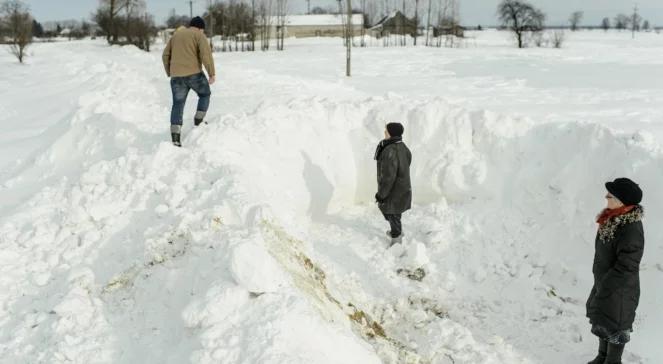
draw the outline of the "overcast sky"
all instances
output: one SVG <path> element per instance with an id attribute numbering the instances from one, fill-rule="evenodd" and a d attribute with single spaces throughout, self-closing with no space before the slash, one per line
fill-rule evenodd
<path id="1" fill-rule="evenodd" d="M 566 24 L 569 14 L 577 9 L 585 12 L 584 24 L 598 25 L 603 17 L 607 16 L 612 19 L 617 13 L 629 13 L 632 9 L 635 2 L 622 0 L 585 0 L 581 1 L 573 0 L 530 0 L 548 14 L 548 24 L 553 25 Z M 98 4 L 98 0 L 24 0 L 29 4 L 36 19 L 41 22 L 55 20 L 79 19 L 88 18 Z M 470 25 L 479 24 L 496 24 L 495 10 L 499 0 L 460 0 L 462 23 Z M 179 14 L 189 14 L 188 0 L 147 0 L 149 12 L 153 14 L 158 24 L 163 23 L 171 9 L 175 9 Z M 643 17 L 658 26 L 663 26 L 663 0 L 637 0 Z M 306 10 L 306 0 L 289 0 L 290 11 L 300 13 Z M 311 7 L 319 6 L 326 7 L 337 3 L 333 0 L 311 0 Z M 196 0 L 194 4 L 194 13 L 201 13 L 206 0 Z M 412 2 L 415 0 L 406 0 Z"/>

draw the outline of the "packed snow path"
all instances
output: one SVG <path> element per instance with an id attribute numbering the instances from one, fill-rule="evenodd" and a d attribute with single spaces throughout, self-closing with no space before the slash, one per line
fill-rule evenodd
<path id="1" fill-rule="evenodd" d="M 594 353 L 595 343 L 584 318 L 584 299 L 591 285 L 594 215 L 602 203 L 601 182 L 622 174 L 632 175 L 645 188 L 648 221 L 658 221 L 663 195 L 654 190 L 663 173 L 655 124 L 649 133 L 617 135 L 599 124 L 539 123 L 542 110 L 519 108 L 519 115 L 488 105 L 476 85 L 448 72 L 481 50 L 419 50 L 411 61 L 403 49 L 359 50 L 356 65 L 375 76 L 338 81 L 342 71 L 331 71 L 343 52 L 336 44 L 297 44 L 286 53 L 217 55 L 221 73 L 206 126 L 193 130 L 189 120 L 181 150 L 167 143 L 170 91 L 157 54 L 81 42 L 37 46 L 31 66 L 17 66 L 5 55 L 0 60 L 3 72 L 3 125 L 17 125 L 3 140 L 1 180 L 0 252 L 0 357 L 9 362 L 82 363 L 555 363 L 581 362 Z M 406 141 L 414 153 L 413 177 L 416 207 L 405 216 L 405 246 L 386 249 L 385 224 L 371 200 L 375 179 L 372 152 L 385 122 L 395 120 L 406 123 Z M 643 297 L 627 363 L 655 363 L 663 354 L 656 346 L 662 294 L 655 290 L 663 272 L 660 227 L 646 223 L 648 245 L 642 272 Z M 590 101 L 564 113 L 544 105 L 560 121 L 589 113 L 598 106 Z M 647 90 L 641 117 L 624 112 L 639 121 L 657 115 L 654 105 L 662 94 Z M 498 97 L 510 79 L 478 77 Z M 602 100 L 620 100 L 620 92 L 581 90 Z M 519 81 L 510 92 L 525 95 L 529 86 Z M 537 91 L 559 97 L 569 91 L 552 88 Z M 406 277 L 419 267 L 426 273 L 421 281 Z M 505 48 L 494 51 L 506 58 L 520 56 Z M 613 114 L 595 121 L 613 125 Z M 192 115 L 192 98 L 186 113 Z"/>

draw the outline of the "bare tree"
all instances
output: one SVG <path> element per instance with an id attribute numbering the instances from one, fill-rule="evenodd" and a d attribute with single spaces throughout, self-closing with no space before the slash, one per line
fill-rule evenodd
<path id="1" fill-rule="evenodd" d="M 445 47 L 449 47 L 451 48 L 455 47 L 457 43 L 456 41 L 457 37 L 456 36 L 457 32 L 460 27 L 460 0 L 448 0 L 449 6 L 449 16 L 443 24 L 445 35 Z"/>
<path id="2" fill-rule="evenodd" d="M 166 27 L 171 28 L 175 28 L 175 29 L 181 26 L 185 26 L 189 24 L 190 20 L 189 16 L 185 15 L 177 15 L 175 9 L 172 9 L 167 20 L 166 21 Z"/>
<path id="3" fill-rule="evenodd" d="M 95 16 L 96 21 L 105 32 L 108 43 L 117 43 L 119 38 L 119 28 L 117 20 L 117 17 L 127 4 L 127 0 L 100 0 L 99 7 Z"/>
<path id="4" fill-rule="evenodd" d="M 523 48 L 525 44 L 524 36 L 529 33 L 540 33 L 543 29 L 545 18 L 545 14 L 524 0 L 503 0 L 498 6 L 498 17 L 504 26 L 510 30 L 515 34 L 519 48 Z"/>
<path id="5" fill-rule="evenodd" d="M 352 20 L 352 7 L 351 0 L 347 0 L 347 19 L 345 23 L 347 28 L 345 34 L 346 32 L 346 76 L 351 78 L 351 56 L 352 42 L 354 35 L 353 25 Z"/>
<path id="6" fill-rule="evenodd" d="M 153 41 L 157 34 L 157 30 L 152 16 L 146 13 L 144 13 L 142 17 L 137 17 L 133 23 L 136 39 L 134 43 L 136 45 L 141 49 L 147 51 L 145 52 L 150 52 L 150 48 Z"/>
<path id="7" fill-rule="evenodd" d="M 642 29 L 646 31 L 649 31 L 651 27 L 650 24 L 651 23 L 647 20 L 645 20 L 642 26 Z"/>
<path id="8" fill-rule="evenodd" d="M 281 51 L 284 50 L 284 41 L 286 30 L 286 21 L 288 1 L 286 0 L 276 0 L 277 6 L 276 14 L 277 30 L 277 50 Z"/>
<path id="9" fill-rule="evenodd" d="M 438 15 L 437 26 L 440 28 L 444 28 L 445 24 L 451 20 L 453 21 L 455 10 L 454 12 L 455 4 L 455 0 L 439 0 L 440 2 L 438 10 Z M 441 48 L 442 44 L 442 40 L 441 36 L 437 36 L 436 46 Z"/>
<path id="10" fill-rule="evenodd" d="M 146 8 L 145 0 L 99 0 L 99 6 L 93 18 L 106 35 L 107 41 L 111 44 L 115 44 L 119 42 L 120 34 L 122 30 L 126 30 L 127 23 L 131 17 L 145 12 Z M 125 13 L 125 18 L 121 17 L 123 10 Z"/>
<path id="11" fill-rule="evenodd" d="M 431 16 L 433 0 L 428 0 L 427 20 L 426 29 L 426 40 L 425 44 L 427 47 L 430 46 L 429 39 L 430 41 L 431 21 Z"/>
<path id="12" fill-rule="evenodd" d="M 26 56 L 26 49 L 32 41 L 32 34 L 33 20 L 29 12 L 29 8 L 20 0 L 7 0 L 0 4 L 0 12 L 3 16 L 10 39 L 10 51 L 22 64 Z"/>
<path id="13" fill-rule="evenodd" d="M 414 46 L 418 45 L 417 44 L 417 40 L 419 25 L 419 17 L 418 13 L 419 5 L 419 0 L 414 0 L 414 8 L 415 6 L 414 13 L 414 32 L 413 36 Z"/>
<path id="14" fill-rule="evenodd" d="M 606 17 L 607 18 L 603 18 L 601 26 L 603 30 L 607 32 L 611 27 L 610 19 Z"/>
<path id="15" fill-rule="evenodd" d="M 209 39 L 210 49 L 214 50 L 214 37 L 216 34 L 216 27 L 215 20 L 216 22 L 215 10 L 216 10 L 214 6 L 217 2 L 214 0 L 208 0 L 207 5 L 207 16 L 209 23 L 209 27 L 207 27 Z"/>
<path id="16" fill-rule="evenodd" d="M 634 7 L 633 13 L 631 17 L 632 37 L 635 38 L 635 32 L 640 30 L 640 26 L 642 19 L 638 12 L 638 8 L 636 4 Z"/>
<path id="17" fill-rule="evenodd" d="M 147 13 L 147 8 L 145 0 L 100 0 L 98 9 L 93 17 L 105 35 L 109 44 L 134 45 L 141 49 L 149 52 L 151 43 L 157 32 L 152 16 Z"/>
<path id="18" fill-rule="evenodd" d="M 624 30 L 630 27 L 631 19 L 628 15 L 622 14 L 618 14 L 615 18 L 615 28 L 619 30 Z"/>
<path id="19" fill-rule="evenodd" d="M 366 47 L 365 32 L 367 24 L 370 24 L 369 16 L 367 14 L 368 10 L 367 9 L 367 0 L 360 0 L 361 8 L 361 12 L 363 20 L 363 23 L 361 28 L 361 32 L 360 37 L 361 35 L 360 46 L 362 47 Z"/>
<path id="20" fill-rule="evenodd" d="M 331 13 L 332 12 L 328 9 L 323 8 L 319 6 L 315 6 L 311 11 L 311 14 L 318 15 Z"/>
<path id="21" fill-rule="evenodd" d="M 565 39 L 565 34 L 563 30 L 555 30 L 557 31 L 553 31 L 551 38 L 552 44 L 554 48 L 561 48 Z"/>
<path id="22" fill-rule="evenodd" d="M 235 52 L 239 50 L 241 45 L 241 51 L 250 50 L 254 50 L 255 41 L 256 25 L 263 20 L 271 25 L 271 13 L 265 13 L 265 18 L 256 19 L 256 7 L 257 1 L 252 0 L 250 5 L 243 1 L 231 0 L 229 1 L 208 3 L 209 6 L 204 16 L 210 19 L 209 24 L 210 35 L 221 35 L 222 41 L 221 51 L 233 51 L 233 43 Z M 250 39 L 252 41 L 247 45 L 244 43 Z"/>
<path id="23" fill-rule="evenodd" d="M 256 34 L 255 30 L 256 20 L 256 9 L 255 4 L 256 0 L 251 0 L 251 21 L 250 25 L 251 43 L 251 51 L 255 51 L 255 42 Z"/>
<path id="24" fill-rule="evenodd" d="M 271 35 L 272 19 L 272 10 L 273 4 L 272 0 L 259 0 L 258 11 L 258 24 L 260 32 L 261 46 L 261 50 L 265 51 L 269 50 L 270 44 Z"/>
<path id="25" fill-rule="evenodd" d="M 584 12 L 580 11 L 576 11 L 571 14 L 569 18 L 569 22 L 571 26 L 571 31 L 576 31 L 584 15 Z"/>

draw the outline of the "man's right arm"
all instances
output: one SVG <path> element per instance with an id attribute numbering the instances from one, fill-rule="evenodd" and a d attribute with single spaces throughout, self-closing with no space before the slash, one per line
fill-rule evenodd
<path id="1" fill-rule="evenodd" d="M 163 52 L 162 58 L 165 71 L 168 77 L 170 77 L 170 67 L 172 43 L 172 37 L 168 42 Z"/>

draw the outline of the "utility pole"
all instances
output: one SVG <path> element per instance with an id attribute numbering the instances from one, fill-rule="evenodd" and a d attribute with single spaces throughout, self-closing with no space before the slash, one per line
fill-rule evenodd
<path id="1" fill-rule="evenodd" d="M 637 23 L 639 22 L 638 17 L 639 17 L 638 13 L 638 9 L 637 2 L 634 6 L 634 10 L 632 18 L 632 39 L 636 38 L 635 37 L 635 34 L 636 28 L 638 25 Z"/>
<path id="2" fill-rule="evenodd" d="M 309 15 L 311 14 L 310 1 L 312 0 L 306 0 L 307 2 L 307 14 Z"/>
<path id="3" fill-rule="evenodd" d="M 193 18 L 193 0 L 189 0 L 188 3 L 189 3 L 190 11 L 190 18 Z"/>
<path id="4" fill-rule="evenodd" d="M 352 14 L 352 7 L 351 0 L 347 0 L 347 16 L 348 18 L 346 23 L 348 28 L 346 33 L 347 37 L 346 47 L 347 51 L 346 62 L 346 76 L 351 78 L 351 53 L 353 33 Z"/>

